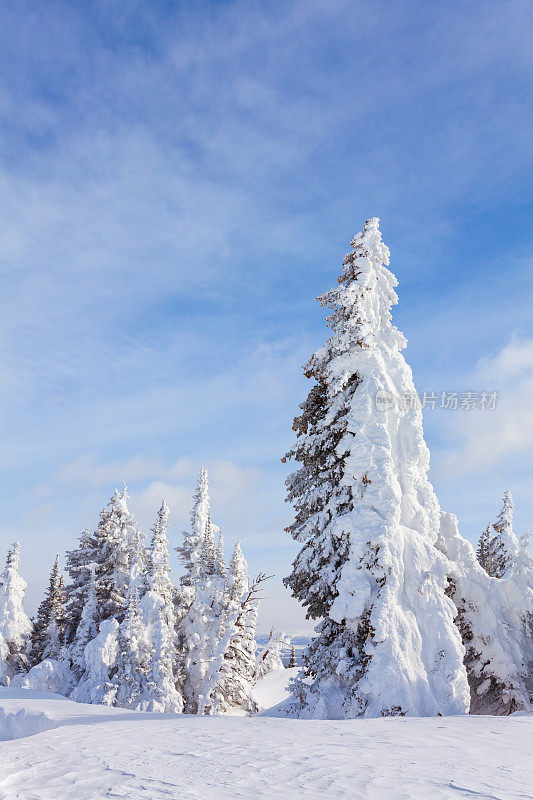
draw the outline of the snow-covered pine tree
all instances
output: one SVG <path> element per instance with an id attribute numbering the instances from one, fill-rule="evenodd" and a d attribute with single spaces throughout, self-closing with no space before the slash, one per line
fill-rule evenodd
<path id="1" fill-rule="evenodd" d="M 260 585 L 269 577 L 262 573 L 249 585 L 247 564 L 241 549 L 240 542 L 236 542 L 228 573 L 229 590 L 222 634 L 220 638 L 217 656 L 213 660 L 204 680 L 201 701 L 201 713 L 218 714 L 237 710 L 252 713 L 258 709 L 252 691 L 256 678 L 256 670 L 255 657 L 257 649 L 255 638 L 259 600 L 258 594 Z"/>
<path id="2" fill-rule="evenodd" d="M 476 553 L 479 562 L 490 577 L 501 577 L 503 573 L 504 563 L 505 559 L 503 551 L 503 542 L 498 534 L 492 534 L 493 526 L 488 525 L 479 538 Z"/>
<path id="3" fill-rule="evenodd" d="M 211 575 L 217 574 L 217 556 L 215 542 L 215 534 L 218 529 L 212 522 L 211 515 L 209 515 L 204 537 L 203 548 L 203 554 L 204 574 Z"/>
<path id="4" fill-rule="evenodd" d="M 135 580 L 138 589 L 146 563 L 146 554 L 143 542 L 143 535 L 137 525 L 134 516 L 130 513 L 127 503 L 127 489 L 124 484 L 122 492 L 115 491 L 108 505 L 101 513 L 100 522 L 95 535 L 102 552 L 103 559 L 97 563 L 96 574 L 96 590 L 103 619 L 113 616 L 120 622 L 124 615 L 124 610 L 128 603 L 130 584 Z"/>
<path id="5" fill-rule="evenodd" d="M 533 631 L 531 625 L 533 618 L 533 565 L 524 551 L 512 567 L 507 569 L 503 578 L 490 577 L 479 563 L 472 545 L 459 534 L 454 515 L 442 513 L 440 546 L 449 559 L 449 582 L 448 593 L 455 603 L 457 610 L 456 622 L 461 633 L 466 650 L 464 662 L 467 670 L 471 698 L 470 713 L 504 715 L 520 710 L 533 711 Z"/>
<path id="6" fill-rule="evenodd" d="M 177 550 L 184 567 L 184 573 L 180 580 L 185 603 L 190 602 L 194 594 L 194 588 L 198 581 L 203 565 L 204 542 L 210 516 L 210 504 L 209 495 L 208 472 L 206 468 L 202 467 L 198 478 L 191 515 L 190 529 L 184 532 L 183 544 Z"/>
<path id="7" fill-rule="evenodd" d="M 284 669 L 282 658 L 283 651 L 290 645 L 290 639 L 284 631 L 278 631 L 270 630 L 269 638 L 265 646 L 258 654 L 256 658 L 255 681 L 263 677 L 271 672 Z"/>
<path id="8" fill-rule="evenodd" d="M 141 600 L 145 636 L 149 653 L 149 671 L 147 688 L 144 695 L 148 698 L 148 709 L 153 710 L 179 712 L 184 708 L 181 693 L 182 682 L 177 663 L 174 599 L 175 591 L 170 576 L 171 571 L 167 533 L 169 510 L 164 499 L 152 530 L 152 537 L 149 549 L 145 585 L 145 592 Z"/>
<path id="9" fill-rule="evenodd" d="M 89 565 L 93 564 L 96 569 L 96 562 L 92 561 L 96 554 L 96 545 L 94 534 L 89 529 L 85 529 L 79 538 L 78 546 L 65 553 L 65 569 L 69 576 L 70 580 L 65 590 L 65 642 L 68 644 L 72 643 L 78 628 L 82 611 L 87 597 L 88 585 Z"/>
<path id="10" fill-rule="evenodd" d="M 225 577 L 226 575 L 226 570 L 224 558 L 224 545 L 222 532 L 220 531 L 217 544 L 216 553 L 215 565 L 216 571 L 220 576 Z"/>
<path id="11" fill-rule="evenodd" d="M 136 570 L 133 566 L 128 598 L 128 602 L 124 618 L 119 628 L 117 641 L 118 649 L 116 668 L 113 679 L 117 688 L 114 700 L 114 705 L 121 707 L 133 709 L 142 709 L 147 682 L 149 657 L 144 638 L 144 632 L 136 582 Z"/>
<path id="12" fill-rule="evenodd" d="M 152 537 L 147 554 L 147 562 L 145 584 L 145 591 L 152 592 L 160 599 L 162 604 L 172 605 L 174 597 L 174 588 L 170 576 L 171 572 L 168 537 L 168 525 L 169 509 L 164 498 L 157 514 L 156 521 L 152 530 Z"/>
<path id="13" fill-rule="evenodd" d="M 522 560 L 523 554 L 527 548 L 524 548 L 514 532 L 513 525 L 513 519 L 514 507 L 511 493 L 508 489 L 504 494 L 503 505 L 495 523 L 487 527 L 479 539 L 476 553 L 478 560 L 489 576 L 500 578 L 509 575 L 511 570 Z"/>
<path id="14" fill-rule="evenodd" d="M 428 478 L 429 456 L 423 437 L 421 405 L 415 392 L 411 372 L 401 353 L 406 339 L 391 323 L 391 306 L 397 302 L 395 277 L 388 269 L 389 249 L 382 243 L 378 218 L 372 218 L 352 241 L 352 250 L 344 259 L 339 285 L 321 296 L 322 305 L 332 308 L 327 320 L 334 334 L 309 360 L 304 373 L 315 382 L 293 427 L 299 438 L 285 458 L 295 458 L 302 466 L 287 479 L 288 499 L 295 507 L 295 520 L 287 530 L 302 546 L 286 584 L 307 609 L 308 617 L 318 620 L 317 635 L 303 655 L 303 669 L 286 712 L 305 717 L 334 718 L 389 715 L 428 715 L 463 713 L 468 710 L 468 690 L 461 639 L 454 623 L 455 609 L 446 594 L 448 563 L 435 546 L 439 534 L 440 508 Z"/>
<path id="15" fill-rule="evenodd" d="M 493 526 L 495 532 L 495 536 L 492 545 L 494 552 L 493 559 L 495 563 L 495 567 L 494 576 L 500 578 L 508 575 L 513 565 L 519 557 L 520 549 L 520 544 L 514 532 L 513 524 L 514 508 L 513 499 L 510 491 L 506 490 L 504 495 L 502 508 L 498 515 L 497 520 Z"/>
<path id="16" fill-rule="evenodd" d="M 98 613 L 95 578 L 96 564 L 92 563 L 85 567 L 88 573 L 87 593 L 76 632 L 72 641 L 70 649 L 70 657 L 73 671 L 80 677 L 83 675 L 87 668 L 85 653 L 85 646 L 96 637 L 98 633 Z"/>
<path id="17" fill-rule="evenodd" d="M 119 624 L 115 618 L 109 618 L 100 623 L 96 637 L 88 641 L 84 649 L 83 655 L 85 667 L 78 683 L 70 695 L 71 699 L 80 702 L 113 706 L 117 690 L 117 686 L 114 679 L 118 654 L 118 638 Z"/>
<path id="18" fill-rule="evenodd" d="M 186 713 L 198 714 L 198 702 L 209 663 L 216 655 L 219 641 L 226 593 L 225 579 L 216 565 L 217 559 L 214 535 L 216 528 L 211 522 L 208 476 L 207 468 L 202 467 L 198 479 L 193 501 L 190 529 L 184 532 L 183 544 L 177 550 L 184 567 L 184 573 L 180 579 L 180 588 L 176 618 L 178 637 L 178 673 L 183 676 L 183 698 Z"/>
<path id="19" fill-rule="evenodd" d="M 196 612 L 192 607 L 200 577 L 205 567 L 203 559 L 206 532 L 210 518 L 210 507 L 208 473 L 206 468 L 202 467 L 199 474 L 195 491 L 193 497 L 193 506 L 191 512 L 189 530 L 183 532 L 183 544 L 176 549 L 183 566 L 184 571 L 180 579 L 180 587 L 175 596 L 175 622 L 177 634 L 177 671 L 185 680 L 189 668 L 190 654 L 193 643 L 190 639 L 194 634 Z M 184 696 L 185 709 L 187 713 L 195 713 L 191 710 L 193 701 L 191 689 L 191 697 L 190 701 Z"/>
<path id="20" fill-rule="evenodd" d="M 184 677 L 183 693 L 186 713 L 204 713 L 201 698 L 205 700 L 213 673 L 213 664 L 220 652 L 220 643 L 227 617 L 227 590 L 225 577 L 217 567 L 216 551 L 214 537 L 214 527 L 211 522 L 211 517 L 207 513 L 199 555 L 194 567 L 194 583 L 186 583 L 185 588 L 190 599 L 187 612 L 179 624 L 178 637 L 179 668 Z"/>
<path id="21" fill-rule="evenodd" d="M 491 528 L 489 524 L 479 537 L 476 551 L 476 555 L 480 564 L 490 576 L 491 573 L 490 553 L 491 533 Z"/>
<path id="22" fill-rule="evenodd" d="M 296 654 L 294 644 L 292 644 L 291 647 L 291 653 L 290 658 L 288 664 L 288 668 L 293 669 L 291 668 L 296 668 L 297 666 Z"/>
<path id="23" fill-rule="evenodd" d="M 29 662 L 33 666 L 48 658 L 55 659 L 59 658 L 62 646 L 65 623 L 64 594 L 63 578 L 60 566 L 60 556 L 57 555 L 50 574 L 48 586 L 43 600 L 38 608 L 31 632 Z"/>
<path id="24" fill-rule="evenodd" d="M 31 630 L 31 622 L 23 608 L 26 587 L 26 583 L 19 573 L 20 553 L 20 542 L 15 542 L 8 551 L 5 568 L 0 575 L 0 685 L 8 685 L 15 674 L 26 671 L 29 665 L 28 656 L 29 637 Z"/>
<path id="25" fill-rule="evenodd" d="M 146 556 L 142 540 L 142 535 L 127 505 L 128 496 L 125 485 L 122 492 L 116 490 L 105 508 L 101 512 L 98 526 L 95 532 L 86 531 L 82 534 L 78 548 L 66 553 L 66 567 L 72 581 L 67 588 L 67 642 L 72 642 L 78 627 L 88 590 L 88 565 L 95 563 L 95 584 L 97 603 L 97 625 L 106 618 L 115 617 L 119 622 L 123 619 L 127 601 L 132 564 L 137 564 L 140 572 L 144 571 Z"/>
<path id="26" fill-rule="evenodd" d="M 146 702 L 146 710 L 151 711 L 182 713 L 183 708 L 183 701 L 182 694 L 178 691 L 174 674 L 175 664 L 175 652 L 174 631 L 169 627 L 164 605 L 157 608 L 158 618 L 152 629 L 151 642 L 152 649 L 149 658 L 149 665 L 144 695 Z"/>

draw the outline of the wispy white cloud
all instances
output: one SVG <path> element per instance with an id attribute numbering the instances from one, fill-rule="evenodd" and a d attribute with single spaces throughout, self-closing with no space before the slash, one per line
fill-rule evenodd
<path id="1" fill-rule="evenodd" d="M 446 466 L 451 473 L 467 473 L 473 470 L 485 472 L 491 469 L 504 458 L 512 458 L 533 448 L 533 339 L 515 336 L 509 343 L 493 354 L 482 358 L 471 376 L 471 384 L 478 392 L 494 390 L 498 392 L 498 402 L 493 410 L 462 412 L 449 417 L 447 429 L 455 444 L 455 448 L 449 457 Z"/>

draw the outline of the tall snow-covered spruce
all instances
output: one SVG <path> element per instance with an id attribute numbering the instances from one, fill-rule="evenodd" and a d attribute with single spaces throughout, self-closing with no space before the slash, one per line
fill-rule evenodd
<path id="1" fill-rule="evenodd" d="M 318 620 L 317 635 L 303 655 L 303 670 L 292 686 L 293 694 L 286 712 L 304 717 L 345 718 L 364 716 L 454 714 L 468 712 L 469 696 L 461 638 L 454 623 L 456 609 L 446 594 L 448 560 L 435 546 L 439 537 L 440 507 L 428 478 L 429 454 L 423 438 L 421 406 L 414 388 L 411 371 L 401 353 L 406 343 L 402 334 L 391 324 L 391 306 L 397 303 L 395 276 L 388 270 L 389 249 L 382 243 L 378 218 L 371 218 L 352 242 L 352 250 L 344 259 L 339 285 L 318 298 L 332 310 L 327 319 L 333 335 L 309 360 L 304 372 L 314 383 L 293 424 L 298 440 L 286 457 L 300 462 L 300 468 L 287 479 L 288 499 L 295 507 L 295 519 L 287 530 L 302 546 L 286 584 L 306 608 L 308 617 Z"/>

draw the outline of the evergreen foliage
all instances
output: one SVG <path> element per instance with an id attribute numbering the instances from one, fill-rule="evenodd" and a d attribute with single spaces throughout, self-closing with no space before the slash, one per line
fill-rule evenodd
<path id="1" fill-rule="evenodd" d="M 255 661 L 257 646 L 255 639 L 259 598 L 259 587 L 269 577 L 262 573 L 249 585 L 247 564 L 241 549 L 240 542 L 236 542 L 228 572 L 228 595 L 224 621 L 218 651 L 209 670 L 202 697 L 202 708 L 205 713 L 224 713 L 237 709 L 252 713 L 257 710 L 252 689 L 256 679 L 255 668 Z"/>
<path id="2" fill-rule="evenodd" d="M 20 575 L 19 571 L 20 557 L 20 542 L 15 542 L 9 549 L 4 570 L 0 575 L 0 685 L 9 685 L 11 680 L 17 673 L 26 671 L 29 665 L 28 657 L 29 639 L 31 628 L 31 622 L 25 613 L 23 606 L 26 587 L 26 583 Z"/>
<path id="3" fill-rule="evenodd" d="M 427 715 L 456 713 L 468 710 L 468 692 L 461 641 L 454 623 L 454 607 L 445 594 L 448 563 L 436 546 L 439 529 L 439 505 L 427 477 L 429 455 L 423 439 L 421 409 L 407 364 L 401 354 L 406 339 L 391 325 L 391 306 L 397 302 L 395 278 L 388 269 L 389 250 L 382 242 L 377 218 L 366 221 L 363 231 L 354 238 L 336 287 L 319 297 L 322 305 L 331 308 L 327 321 L 333 336 L 309 359 L 304 374 L 314 383 L 293 426 L 298 440 L 285 459 L 294 458 L 301 466 L 287 479 L 288 499 L 294 506 L 295 518 L 287 530 L 302 546 L 285 583 L 307 610 L 307 616 L 318 621 L 317 635 L 303 655 L 303 672 L 293 686 L 293 698 L 286 708 L 293 715 L 337 718 L 397 714 Z"/>
<path id="4" fill-rule="evenodd" d="M 519 557 L 520 546 L 517 538 L 514 533 L 513 523 L 514 509 L 513 499 L 510 490 L 504 492 L 503 504 L 496 521 L 493 526 L 495 533 L 493 548 L 494 550 L 493 559 L 495 566 L 494 576 L 500 578 L 509 575 L 512 569 Z"/>
<path id="5" fill-rule="evenodd" d="M 136 709 L 142 707 L 143 695 L 147 684 L 148 672 L 148 656 L 144 638 L 144 632 L 142 618 L 134 576 L 132 576 L 132 586 L 129 592 L 128 602 L 126 612 L 118 631 L 118 652 L 115 671 L 112 677 L 117 688 L 113 704 L 122 707 Z"/>
<path id="6" fill-rule="evenodd" d="M 290 658 L 288 664 L 288 668 L 293 668 L 297 667 L 297 665 L 296 654 L 294 645 L 291 645 L 291 653 Z"/>
<path id="7" fill-rule="evenodd" d="M 446 553 L 450 561 L 448 594 L 456 605 L 456 622 L 465 646 L 465 662 L 470 690 L 470 713 L 505 715 L 521 710 L 533 710 L 533 686 L 532 677 L 533 655 L 533 639 L 531 627 L 533 616 L 533 565 L 525 552 L 501 578 L 490 577 L 480 564 L 472 545 L 459 534 L 456 518 L 449 514 L 442 514 L 440 545 Z"/>
<path id="8" fill-rule="evenodd" d="M 85 655 L 85 646 L 96 637 L 98 632 L 98 613 L 96 591 L 96 564 L 92 563 L 84 567 L 88 573 L 87 593 L 75 635 L 70 647 L 70 657 L 73 669 L 80 677 L 85 671 L 87 667 Z"/>
<path id="9" fill-rule="evenodd" d="M 169 510 L 164 499 L 154 524 L 147 560 L 147 570 L 144 595 L 141 601 L 143 616 L 144 634 L 149 655 L 148 680 L 145 696 L 149 710 L 181 712 L 183 708 L 182 691 L 182 679 L 178 668 L 175 608 L 175 591 L 171 579 L 171 571 L 167 531 Z"/>
<path id="10" fill-rule="evenodd" d="M 181 713 L 183 709 L 183 696 L 177 688 L 177 678 L 175 674 L 175 648 L 173 632 L 169 626 L 164 606 L 160 605 L 158 609 L 158 618 L 153 628 L 152 637 L 152 649 L 149 661 L 149 666 L 147 678 L 147 685 L 145 693 L 147 710 L 153 711 Z"/>
<path id="11" fill-rule="evenodd" d="M 262 677 L 271 672 L 284 669 L 282 658 L 282 653 L 290 645 L 290 639 L 284 631 L 277 631 L 271 630 L 266 645 L 256 658 L 255 679 L 257 680 Z"/>
<path id="12" fill-rule="evenodd" d="M 60 655 L 63 640 L 65 625 L 64 592 L 63 578 L 60 567 L 60 558 L 58 554 L 50 574 L 49 583 L 43 600 L 39 606 L 32 630 L 29 660 L 32 667 L 47 658 L 58 659 Z"/>
<path id="13" fill-rule="evenodd" d="M 68 617 L 67 642 L 71 642 L 78 627 L 81 613 L 85 603 L 88 586 L 87 581 L 87 569 L 90 564 L 95 564 L 95 587 L 97 612 L 96 619 L 98 623 L 113 616 L 119 623 L 123 619 L 126 608 L 131 576 L 136 581 L 145 568 L 146 558 L 142 535 L 127 505 L 128 496 L 124 485 L 122 492 L 116 490 L 105 508 L 101 511 L 99 525 L 94 533 L 84 530 L 77 549 L 66 553 L 66 567 L 72 581 L 67 587 L 67 611 Z M 137 570 L 132 572 L 132 565 L 137 565 Z"/>

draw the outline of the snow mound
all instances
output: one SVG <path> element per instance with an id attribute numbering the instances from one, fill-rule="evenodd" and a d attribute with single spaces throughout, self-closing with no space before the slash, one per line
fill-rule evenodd
<path id="1" fill-rule="evenodd" d="M 255 700 L 260 710 L 265 712 L 286 700 L 290 694 L 287 688 L 289 681 L 296 676 L 299 670 L 297 666 L 296 668 L 277 670 L 269 673 L 265 676 L 257 681 L 253 691 Z"/>
<path id="2" fill-rule="evenodd" d="M 126 800 L 197 800 L 202 797 L 224 800 L 239 798 L 299 800 L 384 800 L 456 800 L 460 797 L 506 800 L 530 797 L 533 773 L 529 751 L 533 718 L 515 715 L 509 717 L 463 716 L 432 718 L 389 718 L 335 721 L 282 719 L 267 717 L 193 716 L 142 712 L 76 703 L 44 693 L 6 689 L 0 691 L 0 711 L 4 741 L 0 748 L 0 799 L 11 800 L 101 800 L 112 797 Z M 271 674 L 262 685 L 265 703 L 278 698 L 287 671 Z"/>
<path id="3" fill-rule="evenodd" d="M 39 689 L 32 689 L 17 685 L 13 683 L 8 687 L 0 687 L 0 707 L 6 707 L 6 701 L 25 701 L 42 700 L 67 701 L 65 696 L 50 691 Z"/>
<path id="4" fill-rule="evenodd" d="M 68 695 L 73 687 L 75 678 L 71 671 L 67 662 L 54 660 L 50 659 L 46 659 L 30 669 L 27 674 L 17 675 L 12 681 L 11 686 L 19 687 L 25 690 L 32 690 L 42 693 L 50 693 L 54 695 Z"/>
<path id="5" fill-rule="evenodd" d="M 15 713 L 9 713 L 0 708 L 0 741 L 5 741 L 19 739 L 31 736 L 57 727 L 57 723 L 52 720 L 44 713 L 36 713 L 22 709 Z"/>

